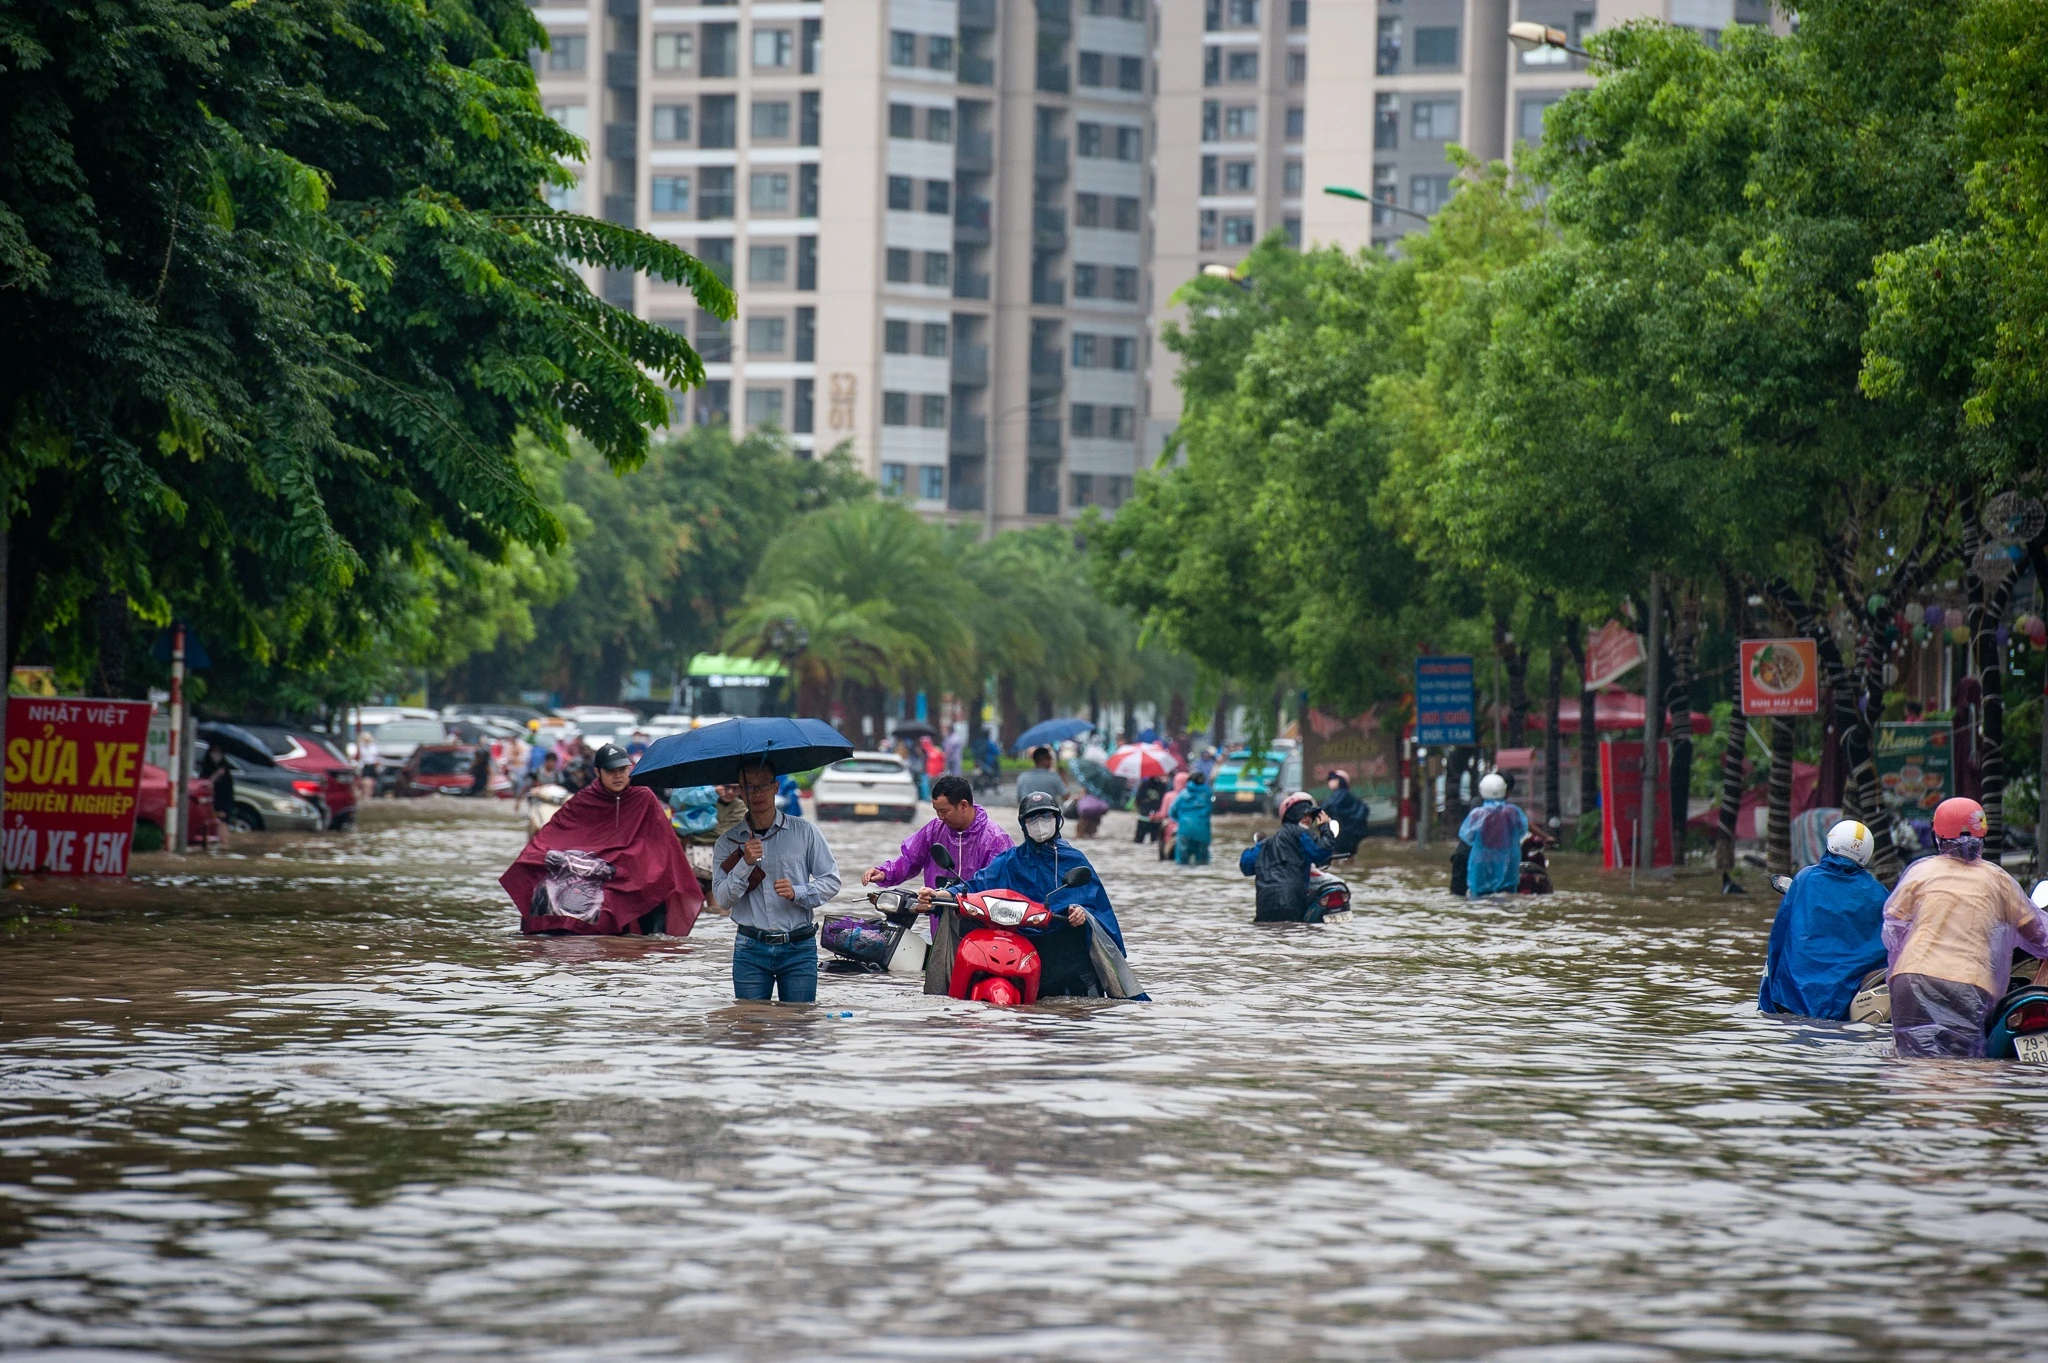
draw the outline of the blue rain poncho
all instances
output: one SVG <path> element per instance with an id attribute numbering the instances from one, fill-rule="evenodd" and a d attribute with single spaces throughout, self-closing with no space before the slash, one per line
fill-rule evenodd
<path id="1" fill-rule="evenodd" d="M 1758 1002 L 1759 1011 L 1790 1013 L 1814 1018 L 1847 1020 L 1852 999 L 1865 975 L 1887 963 L 1882 931 L 1887 890 L 1875 877 L 1847 857 L 1831 853 L 1798 873 L 1781 901 L 1770 935 Z"/>
<path id="2" fill-rule="evenodd" d="M 1468 813 L 1459 831 L 1459 838 L 1471 847 L 1467 871 L 1467 894 L 1474 898 L 1501 892 L 1514 893 L 1519 885 L 1522 841 L 1528 834 L 1527 816 L 1518 806 L 1501 800 L 1487 800 Z"/>

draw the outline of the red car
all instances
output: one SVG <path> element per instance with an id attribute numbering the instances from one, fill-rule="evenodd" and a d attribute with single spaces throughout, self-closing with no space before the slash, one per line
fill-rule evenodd
<path id="1" fill-rule="evenodd" d="M 137 800 L 137 829 L 147 824 L 156 830 L 155 841 L 160 847 L 163 839 L 171 785 L 169 773 L 160 767 L 144 762 Z M 220 832 L 214 818 L 212 782 L 194 779 L 189 781 L 185 820 L 186 840 L 189 845 L 219 840 Z"/>
<path id="2" fill-rule="evenodd" d="M 466 795 L 471 793 L 474 782 L 472 768 L 479 748 L 465 744 L 423 744 L 415 749 L 398 773 L 394 794 L 401 797 L 441 794 Z M 497 764 L 492 761 L 486 790 L 493 795 L 509 792 L 509 782 Z"/>
<path id="3" fill-rule="evenodd" d="M 356 815 L 355 771 L 346 756 L 328 739 L 307 731 L 282 726 L 247 724 L 239 726 L 265 741 L 273 761 L 278 766 L 307 774 L 307 781 L 293 780 L 294 791 L 303 799 L 324 805 L 327 815 L 327 828 L 339 830 L 353 827 Z"/>

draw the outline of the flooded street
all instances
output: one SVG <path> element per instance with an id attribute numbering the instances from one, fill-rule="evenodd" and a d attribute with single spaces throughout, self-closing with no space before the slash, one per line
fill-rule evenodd
<path id="1" fill-rule="evenodd" d="M 2048 1353 L 2048 1072 L 1988 1063 L 1897 1063 L 1869 1028 L 1784 1024 L 1753 1012 L 1771 901 L 1562 893 L 1546 901 L 1454 902 L 1430 863 L 1391 860 L 1355 873 L 1359 913 L 1350 927 L 1257 927 L 1222 825 L 1216 867 L 1181 872 L 1128 843 L 1128 819 L 1089 843 L 1155 1004 L 1070 1001 L 1009 1013 L 924 997 L 912 980 L 828 974 L 815 1010 L 733 1005 L 728 922 L 708 916 L 689 940 L 523 939 L 495 879 L 523 840 L 509 816 L 449 802 L 335 837 L 243 838 L 234 857 L 142 858 L 130 885 L 39 882 L 8 900 L 0 966 L 0 1350 L 37 1357 L 224 1359 L 1443 1359 L 1954 1358 Z M 850 882 L 908 830 L 826 825 Z"/>

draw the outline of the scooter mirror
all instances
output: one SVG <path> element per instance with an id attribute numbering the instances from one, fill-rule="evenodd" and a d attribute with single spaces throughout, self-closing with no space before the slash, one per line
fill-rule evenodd
<path id="1" fill-rule="evenodd" d="M 2031 898 L 2036 907 L 2048 910 L 2048 878 L 2038 882 L 2032 891 Z"/>
<path id="2" fill-rule="evenodd" d="M 935 877 L 935 889 L 949 889 L 964 883 L 961 877 L 946 875 Z"/>
<path id="3" fill-rule="evenodd" d="M 1792 884 L 1792 878 L 1781 875 L 1770 877 L 1770 883 L 1773 889 L 1782 894 L 1789 890 Z"/>
<path id="4" fill-rule="evenodd" d="M 1077 887 L 1090 883 L 1094 878 L 1094 874 L 1090 868 L 1085 866 L 1077 866 L 1068 872 L 1063 878 L 1063 884 L 1068 887 Z"/>
<path id="5" fill-rule="evenodd" d="M 929 850 L 930 859 L 949 871 L 957 870 L 957 865 L 954 859 L 947 849 L 941 845 L 934 843 Z"/>

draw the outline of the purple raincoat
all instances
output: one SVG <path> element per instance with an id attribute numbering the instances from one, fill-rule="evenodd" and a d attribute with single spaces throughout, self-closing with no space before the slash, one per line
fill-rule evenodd
<path id="1" fill-rule="evenodd" d="M 879 867 L 882 885 L 894 887 L 922 870 L 924 886 L 933 886 L 939 874 L 947 874 L 929 856 L 934 842 L 942 843 L 955 861 L 957 869 L 950 873 L 964 879 L 972 877 L 1012 845 L 1012 839 L 989 819 L 985 808 L 977 807 L 973 821 L 965 832 L 956 833 L 940 819 L 933 818 L 902 844 L 899 855 Z"/>

